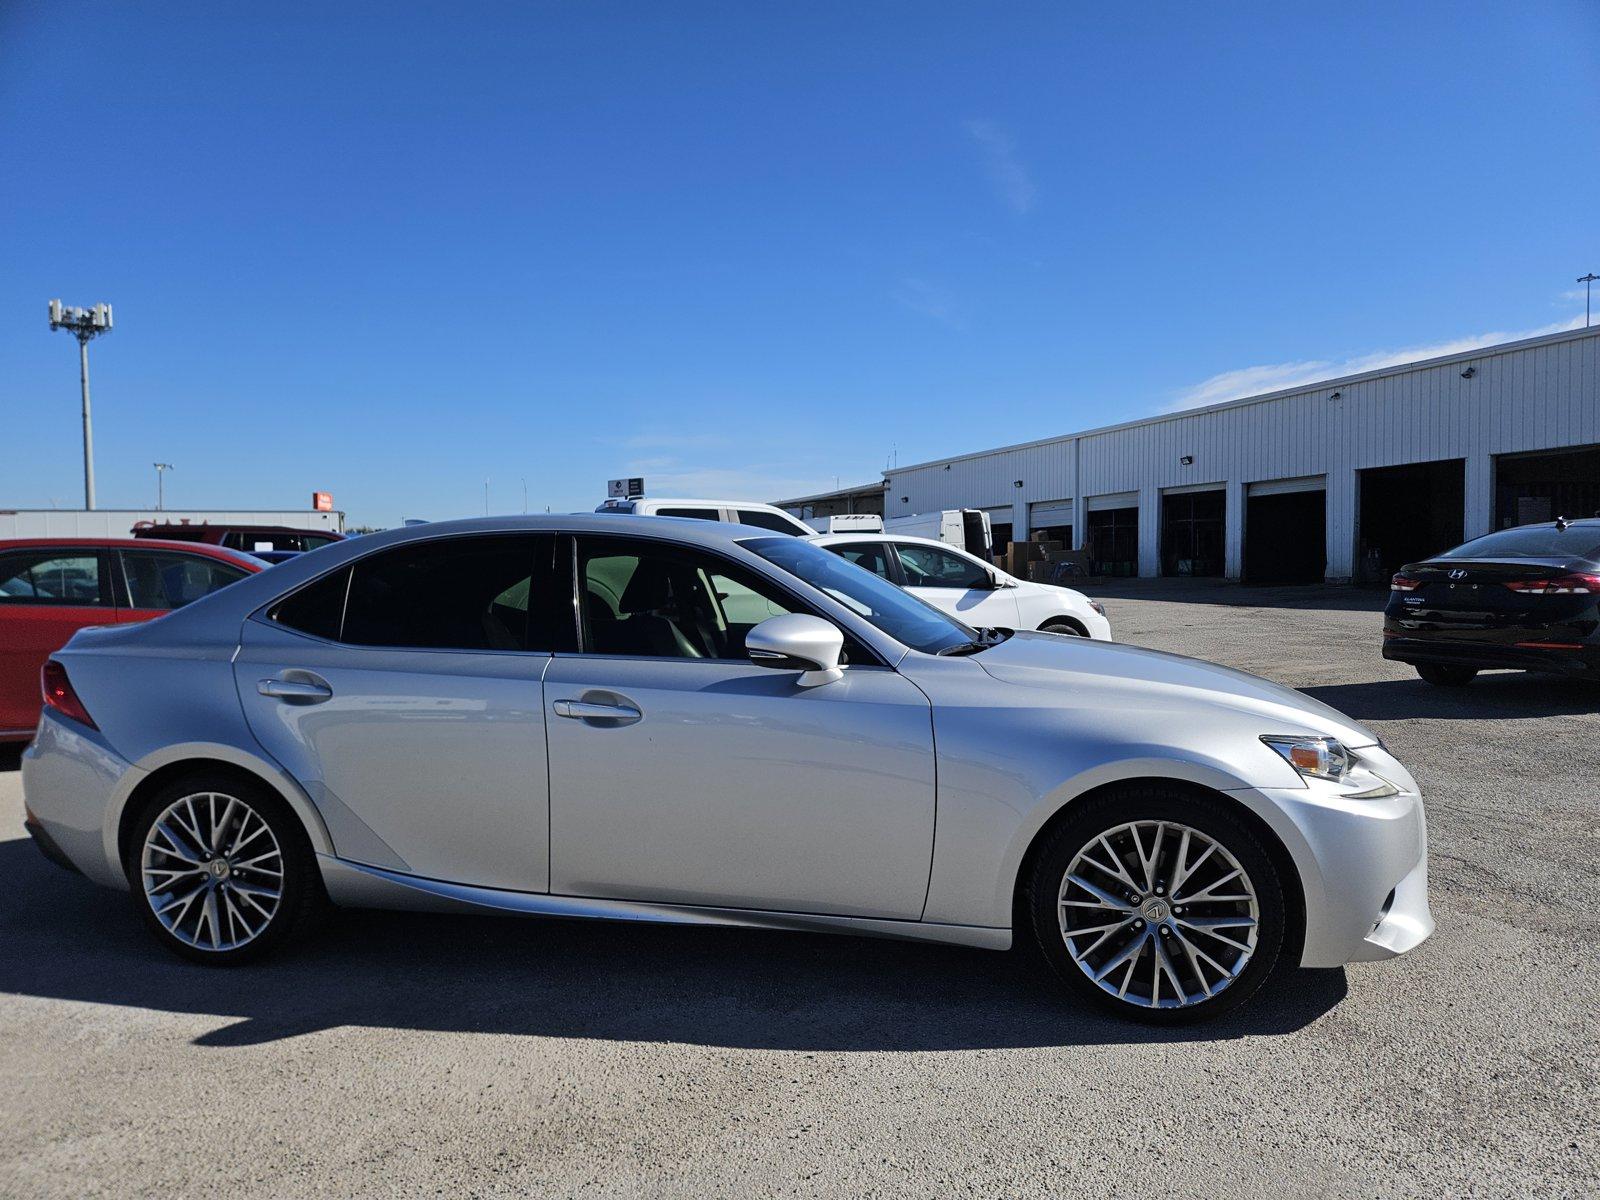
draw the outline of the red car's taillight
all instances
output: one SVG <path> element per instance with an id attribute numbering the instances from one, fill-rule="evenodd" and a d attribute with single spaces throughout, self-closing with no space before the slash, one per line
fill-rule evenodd
<path id="1" fill-rule="evenodd" d="M 55 660 L 47 660 L 41 672 L 41 681 L 44 703 L 68 718 L 94 729 L 98 729 L 73 687 L 63 665 Z"/>
<path id="2" fill-rule="evenodd" d="M 1600 593 L 1600 576 L 1580 572 L 1551 579 L 1520 581 L 1508 581 L 1504 585 L 1507 589 L 1527 594 L 1541 595 L 1564 594 L 1585 594 Z"/>
<path id="3" fill-rule="evenodd" d="M 1390 586 L 1392 591 L 1403 592 L 1411 592 L 1421 585 L 1419 580 L 1397 574 L 1392 577 Z"/>

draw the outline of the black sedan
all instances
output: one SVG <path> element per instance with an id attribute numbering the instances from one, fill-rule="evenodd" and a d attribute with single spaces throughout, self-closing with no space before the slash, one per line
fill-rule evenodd
<path id="1" fill-rule="evenodd" d="M 1428 560 L 1406 566 L 1393 576 L 1384 627 L 1383 657 L 1413 664 L 1424 681 L 1441 686 L 1467 685 L 1481 669 L 1525 669 L 1600 678 L 1600 518 L 1517 526 L 1480 537 Z"/>

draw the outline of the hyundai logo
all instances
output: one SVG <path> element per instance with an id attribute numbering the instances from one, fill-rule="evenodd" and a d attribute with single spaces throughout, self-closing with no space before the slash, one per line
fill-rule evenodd
<path id="1" fill-rule="evenodd" d="M 1462 569 L 1454 569 L 1449 572 L 1449 578 L 1452 580 L 1460 580 L 1465 578 L 1467 574 L 1466 570 Z"/>

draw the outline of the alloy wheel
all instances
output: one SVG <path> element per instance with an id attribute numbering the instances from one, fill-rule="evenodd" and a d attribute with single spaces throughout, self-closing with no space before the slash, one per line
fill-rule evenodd
<path id="1" fill-rule="evenodd" d="M 1256 949 L 1260 912 L 1255 886 L 1242 865 L 1221 842 L 1195 828 L 1170 820 L 1129 821 L 1099 834 L 1075 853 L 1062 879 L 1057 899 L 1060 931 L 1073 962 L 1096 987 L 1125 1004 L 1156 1009 L 1184 1008 L 1207 1001 L 1225 991 L 1242 973 Z"/>
<path id="2" fill-rule="evenodd" d="M 245 801 L 228 794 L 208 791 L 188 795 L 174 801 L 158 814 L 145 837 L 141 853 L 140 876 L 145 898 L 157 920 L 174 938 L 197 950 L 218 952 L 238 949 L 256 940 L 272 922 L 282 902 L 284 862 L 278 840 L 262 815 Z"/>

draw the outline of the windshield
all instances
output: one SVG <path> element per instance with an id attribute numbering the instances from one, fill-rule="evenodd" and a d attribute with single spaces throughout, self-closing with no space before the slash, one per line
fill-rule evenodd
<path id="1" fill-rule="evenodd" d="M 1593 525 L 1575 526 L 1559 529 L 1551 524 L 1514 528 L 1500 531 L 1472 540 L 1438 556 L 1447 559 L 1523 558 L 1576 558 L 1593 559 L 1600 555 L 1596 530 Z"/>
<path id="2" fill-rule="evenodd" d="M 742 541 L 741 545 L 827 594 L 900 643 L 931 655 L 977 642 L 978 633 L 876 575 L 805 540 L 782 536 Z"/>

